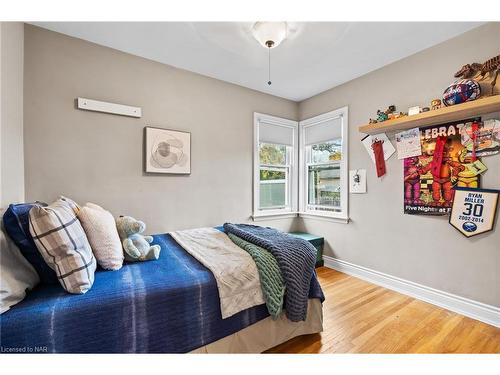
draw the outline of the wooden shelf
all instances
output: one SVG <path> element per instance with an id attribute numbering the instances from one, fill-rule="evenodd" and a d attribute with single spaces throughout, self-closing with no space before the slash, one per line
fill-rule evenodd
<path id="1" fill-rule="evenodd" d="M 456 105 L 447 107 L 443 107 L 439 109 L 418 114 L 385 121 L 380 123 L 370 124 L 363 125 L 359 127 L 359 132 L 370 134 L 376 134 L 386 132 L 390 132 L 406 130 L 417 127 L 421 127 L 465 119 L 488 113 L 500 111 L 500 95 L 495 95 Z"/>

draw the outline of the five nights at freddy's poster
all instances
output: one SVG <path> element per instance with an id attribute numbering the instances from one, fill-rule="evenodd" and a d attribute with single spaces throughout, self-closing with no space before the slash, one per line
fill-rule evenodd
<path id="1" fill-rule="evenodd" d="M 404 214 L 433 215 L 448 215 L 451 211 L 454 195 L 453 187 L 457 186 L 475 188 L 480 187 L 480 173 L 484 172 L 485 167 L 479 159 L 473 160 L 461 142 L 461 132 L 466 130 L 465 125 L 469 125 L 478 118 L 432 126 L 420 129 L 420 138 L 422 149 L 422 155 L 404 159 Z M 432 171 L 431 167 L 437 139 L 441 136 L 447 137 L 443 147 L 441 167 Z"/>

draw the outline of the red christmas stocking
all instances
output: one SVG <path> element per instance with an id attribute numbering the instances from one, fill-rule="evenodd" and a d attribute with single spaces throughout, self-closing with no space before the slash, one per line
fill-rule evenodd
<path id="1" fill-rule="evenodd" d="M 377 177 L 381 177 L 386 174 L 386 168 L 383 149 L 383 144 L 382 146 L 383 141 L 377 141 L 373 143 L 372 144 L 372 148 L 374 153 L 375 161 L 376 165 Z"/>

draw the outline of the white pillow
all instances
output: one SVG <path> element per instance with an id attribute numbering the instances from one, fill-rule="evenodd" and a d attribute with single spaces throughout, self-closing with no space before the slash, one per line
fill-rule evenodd
<path id="1" fill-rule="evenodd" d="M 122 267 L 124 256 L 121 242 L 117 230 L 115 220 L 111 213 L 105 210 L 99 206 L 88 202 L 78 213 L 78 217 L 83 227 L 98 263 L 102 268 L 112 270 L 117 270 Z"/>
<path id="2" fill-rule="evenodd" d="M 39 282 L 39 277 L 36 271 L 24 257 L 16 246 L 6 234 L 4 230 L 2 220 L 0 232 L 0 314 L 4 313 L 14 305 L 22 301 L 26 295 L 26 291 L 35 287 Z M 5 210 L 0 210 L 0 220 L 3 216 Z"/>

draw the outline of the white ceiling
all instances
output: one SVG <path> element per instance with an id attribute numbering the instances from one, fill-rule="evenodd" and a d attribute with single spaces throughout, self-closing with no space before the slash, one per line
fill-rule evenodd
<path id="1" fill-rule="evenodd" d="M 397 23 L 393 22 L 327 22 L 290 23 L 292 34 L 279 46 L 272 50 L 272 86 L 267 86 L 267 50 L 260 46 L 250 33 L 252 23 L 230 22 L 36 22 L 35 25 L 170 65 L 267 93 L 296 101 L 300 101 L 456 36 L 482 24 L 478 22 Z"/>

